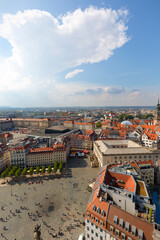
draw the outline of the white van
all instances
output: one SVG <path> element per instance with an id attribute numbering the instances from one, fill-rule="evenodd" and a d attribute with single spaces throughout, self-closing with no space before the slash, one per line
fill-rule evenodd
<path id="1" fill-rule="evenodd" d="M 84 235 L 82 234 L 80 234 L 78 240 L 85 240 Z"/>

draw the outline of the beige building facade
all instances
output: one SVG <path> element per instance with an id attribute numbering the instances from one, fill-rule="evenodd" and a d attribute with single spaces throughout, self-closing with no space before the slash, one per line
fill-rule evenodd
<path id="1" fill-rule="evenodd" d="M 144 147 L 143 147 L 136 143 L 130 140 L 107 140 L 101 141 L 103 140 L 99 140 L 94 142 L 94 144 L 93 151 L 99 162 L 99 164 L 102 168 L 102 166 L 110 164 L 125 163 L 133 161 L 137 161 L 152 160 L 155 167 L 157 159 L 160 159 L 160 152 L 156 151 L 152 151 Z"/>

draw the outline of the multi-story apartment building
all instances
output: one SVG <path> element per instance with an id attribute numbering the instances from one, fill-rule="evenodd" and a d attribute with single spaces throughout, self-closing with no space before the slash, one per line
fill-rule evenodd
<path id="1" fill-rule="evenodd" d="M 64 136 L 66 137 L 62 137 L 61 140 L 62 144 L 65 146 L 66 150 L 66 158 L 69 156 L 71 147 L 70 140 L 70 136 Z"/>
<path id="2" fill-rule="evenodd" d="M 13 135 L 10 133 L 3 133 L 1 134 L 0 135 L 0 141 L 2 144 L 6 144 L 11 140 L 13 139 Z"/>
<path id="3" fill-rule="evenodd" d="M 53 148 L 45 147 L 47 148 L 36 148 L 30 149 L 27 155 L 27 166 L 30 167 L 42 166 L 45 165 L 45 166 L 52 165 L 53 163 Z"/>
<path id="4" fill-rule="evenodd" d="M 66 163 L 66 147 L 61 143 L 56 143 L 53 147 L 53 160 L 58 162 L 63 161 L 61 162 Z"/>
<path id="5" fill-rule="evenodd" d="M 94 131 L 89 130 L 85 130 L 84 134 L 72 134 L 71 137 L 71 149 L 76 150 L 92 150 L 93 148 L 93 144 L 94 140 L 98 137 L 97 136 Z"/>
<path id="6" fill-rule="evenodd" d="M 13 166 L 17 165 L 21 167 L 23 167 L 27 166 L 27 156 L 29 149 L 29 144 L 28 144 L 24 146 L 13 147 L 15 148 L 11 149 L 10 154 L 10 165 Z"/>
<path id="7" fill-rule="evenodd" d="M 11 119 L 0 119 L 0 125 L 2 130 L 12 129 L 14 127 L 27 128 L 25 127 L 35 128 L 33 127 L 38 128 L 46 128 L 51 126 L 53 121 L 47 118 L 43 119 L 27 118 L 13 118 Z"/>
<path id="8" fill-rule="evenodd" d="M 144 182 L 139 180 L 135 180 L 133 176 L 128 175 L 111 171 L 109 171 L 106 166 L 102 168 L 94 185 L 94 187 L 88 203 L 85 218 L 85 234 L 86 240 L 152 240 L 156 240 L 160 239 L 159 226 L 155 222 L 155 206 L 152 201 L 145 186 Z"/>
<path id="9" fill-rule="evenodd" d="M 50 147 L 32 148 L 31 148 L 27 154 L 26 161 L 26 166 L 29 167 L 43 166 L 44 165 L 46 166 L 53 165 L 55 161 L 60 162 L 61 160 L 64 164 L 66 161 L 66 149 L 64 145 L 59 143 L 60 144 L 56 143 L 53 147 L 54 148 Z"/>
<path id="10" fill-rule="evenodd" d="M 12 119 L 0 119 L 0 131 L 5 131 L 12 130 L 14 127 L 14 123 Z"/>
<path id="11" fill-rule="evenodd" d="M 146 185 L 154 185 L 154 166 L 152 161 L 150 160 L 146 161 L 144 161 L 130 162 L 130 165 L 134 167 L 140 176 L 143 181 L 144 181 Z"/>
<path id="12" fill-rule="evenodd" d="M 118 163 L 124 163 L 133 161 L 137 161 L 152 160 L 154 166 L 156 165 L 156 161 L 160 158 L 160 152 L 158 151 L 153 151 L 146 148 L 130 140 L 99 140 L 94 142 L 94 153 L 97 158 L 99 162 L 99 165 L 102 166 L 109 164 Z"/>
<path id="13" fill-rule="evenodd" d="M 7 145 L 1 144 L 0 145 L 0 154 L 2 154 L 1 159 L 0 167 L 0 171 L 4 170 L 5 168 L 9 166 L 10 162 L 10 151 Z"/>
<path id="14" fill-rule="evenodd" d="M 2 152 L 0 150 L 0 172 L 2 172 L 3 171 L 5 166 L 4 163 L 4 156 Z"/>
<path id="15" fill-rule="evenodd" d="M 159 136 L 157 134 L 149 133 L 144 133 L 142 136 L 142 144 L 147 147 L 153 148 L 157 148 L 157 144 L 159 140 Z"/>

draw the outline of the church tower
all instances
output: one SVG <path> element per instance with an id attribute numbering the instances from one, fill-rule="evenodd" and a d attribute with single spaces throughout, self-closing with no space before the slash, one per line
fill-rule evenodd
<path id="1" fill-rule="evenodd" d="M 160 123 L 160 107 L 159 100 L 158 98 L 158 103 L 155 111 L 154 120 L 154 125 L 157 125 L 155 124 Z"/>

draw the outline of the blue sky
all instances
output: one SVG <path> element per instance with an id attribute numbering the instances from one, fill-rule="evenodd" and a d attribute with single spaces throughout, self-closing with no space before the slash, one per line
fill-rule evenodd
<path id="1" fill-rule="evenodd" d="M 150 1 L 148 0 L 111 0 L 105 1 L 95 0 L 91 1 L 85 0 L 26 0 L 0 0 L 0 99 L 1 105 L 8 105 L 16 107 L 53 106 L 114 106 L 155 105 L 160 94 L 160 70 L 159 66 L 160 60 L 160 34 L 159 25 L 160 19 L 159 10 L 160 4 L 159 0 Z"/>

